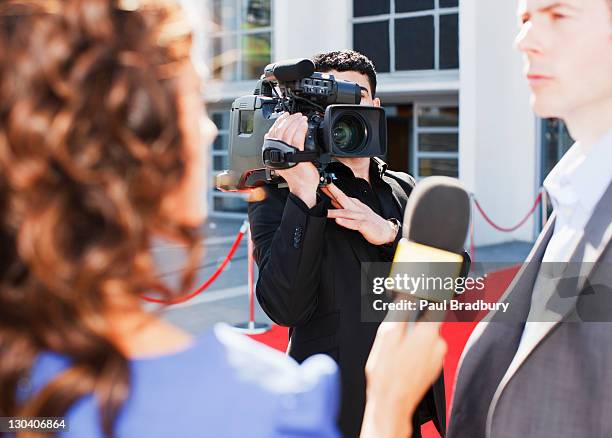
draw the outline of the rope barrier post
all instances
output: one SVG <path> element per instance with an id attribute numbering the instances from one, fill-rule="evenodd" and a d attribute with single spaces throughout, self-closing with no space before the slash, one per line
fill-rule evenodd
<path id="1" fill-rule="evenodd" d="M 542 186 L 541 191 L 542 196 L 541 207 L 541 226 L 543 230 L 548 220 L 548 195 L 545 189 Z"/>
<path id="2" fill-rule="evenodd" d="M 247 246 L 247 257 L 248 271 L 247 269 L 248 287 L 249 313 L 249 318 L 247 322 L 235 324 L 234 329 L 244 334 L 252 335 L 265 333 L 270 330 L 270 324 L 255 321 L 255 296 L 254 289 L 255 285 L 254 280 L 254 248 L 249 223 L 245 220 L 243 226 L 246 226 Z"/>
<path id="3" fill-rule="evenodd" d="M 475 197 L 473 193 L 470 193 L 470 222 L 469 229 L 470 249 L 469 247 L 470 253 L 470 259 L 473 264 L 475 260 L 475 232 L 474 228 L 475 218 Z"/>

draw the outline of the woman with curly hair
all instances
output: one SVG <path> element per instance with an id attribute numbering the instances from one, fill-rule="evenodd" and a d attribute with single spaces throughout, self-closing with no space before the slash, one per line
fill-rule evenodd
<path id="1" fill-rule="evenodd" d="M 196 338 L 142 308 L 140 295 L 154 291 L 171 300 L 190 288 L 198 258 L 198 227 L 205 216 L 200 194 L 205 179 L 201 144 L 210 144 L 216 131 L 202 108 L 197 75 L 189 60 L 191 34 L 175 5 L 166 1 L 72 0 L 5 0 L 0 3 L 0 417 L 66 417 L 69 428 L 61 436 L 92 437 L 210 436 L 215 437 L 336 436 L 337 369 L 330 357 L 318 355 L 299 365 L 282 355 L 237 334 L 222 324 Z M 368 366 L 368 403 L 362 436 L 407 436 L 413 408 L 440 370 L 444 347 L 434 324 L 419 324 L 407 335 L 403 324 L 383 324 Z M 175 292 L 161 282 L 150 250 L 155 236 L 183 243 L 189 254 L 180 289 Z M 18 436 L 46 436 L 21 431 Z"/>

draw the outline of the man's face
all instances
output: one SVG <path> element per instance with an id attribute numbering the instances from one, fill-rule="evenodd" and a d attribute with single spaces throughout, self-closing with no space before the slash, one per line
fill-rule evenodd
<path id="1" fill-rule="evenodd" d="M 369 83 L 368 76 L 355 71 L 346 71 L 340 72 L 336 70 L 330 70 L 328 73 L 333 75 L 337 79 L 345 80 L 356 83 L 361 87 L 361 100 L 360 104 L 367 106 L 373 106 L 380 107 L 380 98 L 373 98 Z"/>
<path id="2" fill-rule="evenodd" d="M 518 14 L 520 22 L 520 31 L 516 40 L 517 47 L 524 55 L 525 73 L 532 91 L 532 105 L 535 112 L 542 117 L 556 117 L 565 118 L 574 111 L 587 107 L 612 98 L 612 80 L 610 76 L 612 69 L 612 17 L 608 0 L 519 0 Z"/>

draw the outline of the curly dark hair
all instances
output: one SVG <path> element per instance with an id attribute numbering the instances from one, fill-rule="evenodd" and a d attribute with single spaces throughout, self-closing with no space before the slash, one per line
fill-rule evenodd
<path id="1" fill-rule="evenodd" d="M 354 50 L 342 50 L 323 53 L 314 56 L 312 60 L 315 64 L 316 71 L 324 72 L 328 72 L 332 70 L 336 70 L 341 72 L 350 71 L 354 71 L 366 75 L 371 89 L 372 99 L 376 94 L 377 79 L 375 67 L 372 61 L 364 55 Z"/>
<path id="2" fill-rule="evenodd" d="M 179 187 L 186 171 L 186 148 L 180 122 L 178 67 L 188 65 L 192 36 L 176 5 L 162 0 L 141 0 L 137 3 L 118 0 L 2 0 L 0 10 L 0 416 L 62 416 L 82 396 L 94 393 L 99 403 L 103 434 L 111 437 L 115 419 L 129 392 L 129 371 L 127 359 L 111 341 L 109 324 L 102 318 L 108 306 L 109 293 L 119 290 L 136 298 L 145 291 L 155 290 L 169 299 L 178 295 L 160 282 L 150 249 L 154 235 L 170 236 L 185 244 L 190 255 L 180 291 L 192 283 L 198 258 L 198 233 L 165 214 L 161 202 Z M 18 384 L 26 378 L 38 352 L 53 351 L 69 358 L 72 365 L 26 401 L 17 397 Z"/>

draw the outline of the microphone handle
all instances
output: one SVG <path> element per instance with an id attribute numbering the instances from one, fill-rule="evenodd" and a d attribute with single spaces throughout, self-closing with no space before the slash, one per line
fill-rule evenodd
<path id="1" fill-rule="evenodd" d="M 411 295 L 397 293 L 393 302 L 398 303 L 404 301 L 410 301 L 415 303 L 416 308 L 413 310 L 408 309 L 402 310 L 389 310 L 383 322 L 409 322 L 409 327 L 420 320 L 425 320 L 436 321 L 438 317 L 443 318 L 445 311 L 431 311 L 426 308 L 425 309 L 421 309 L 419 304 L 422 299 Z"/>

